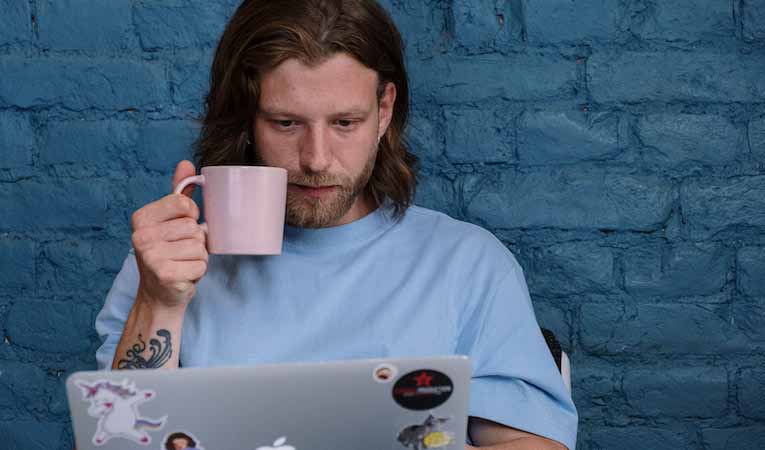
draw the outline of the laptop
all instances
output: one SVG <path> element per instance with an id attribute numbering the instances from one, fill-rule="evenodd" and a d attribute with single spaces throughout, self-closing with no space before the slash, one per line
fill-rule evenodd
<path id="1" fill-rule="evenodd" d="M 66 386 L 77 450 L 107 449 L 232 450 L 355 450 L 363 449 L 420 450 L 433 448 L 463 450 L 465 444 L 471 370 L 470 361 L 464 355 L 430 358 L 376 359 L 313 363 L 271 364 L 243 367 L 188 368 L 164 370 L 94 371 L 74 373 L 67 378 Z"/>

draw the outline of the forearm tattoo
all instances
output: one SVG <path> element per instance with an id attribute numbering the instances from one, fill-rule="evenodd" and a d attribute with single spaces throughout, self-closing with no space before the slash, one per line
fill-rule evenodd
<path id="1" fill-rule="evenodd" d="M 164 365 L 172 357 L 172 352 L 171 333 L 165 329 L 159 329 L 156 334 L 164 341 L 154 338 L 149 340 L 149 344 L 148 355 L 144 354 L 146 350 L 146 344 L 140 333 L 138 336 L 138 343 L 134 344 L 126 353 L 127 359 L 121 359 L 118 363 L 118 369 L 135 369 L 158 368 Z"/>

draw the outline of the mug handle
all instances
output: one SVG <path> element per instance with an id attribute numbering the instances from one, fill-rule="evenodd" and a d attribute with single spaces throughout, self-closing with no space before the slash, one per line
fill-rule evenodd
<path id="1" fill-rule="evenodd" d="M 184 179 L 177 185 L 173 192 L 174 194 L 178 194 L 182 193 L 183 189 L 190 184 L 195 184 L 201 187 L 205 186 L 205 176 L 201 174 L 199 175 L 191 176 Z M 199 224 L 202 228 L 204 233 L 208 235 L 208 227 L 206 223 Z"/>

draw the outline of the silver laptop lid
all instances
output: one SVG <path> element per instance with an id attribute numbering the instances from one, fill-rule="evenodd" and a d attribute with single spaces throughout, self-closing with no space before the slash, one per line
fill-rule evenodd
<path id="1" fill-rule="evenodd" d="M 379 359 L 316 363 L 274 364 L 244 367 L 188 368 L 172 370 L 93 371 L 72 373 L 66 384 L 77 450 L 102 449 L 121 450 L 147 448 L 157 449 L 238 450 L 293 450 L 426 449 L 431 448 L 464 449 L 471 373 L 470 361 L 461 355 L 435 358 Z"/>

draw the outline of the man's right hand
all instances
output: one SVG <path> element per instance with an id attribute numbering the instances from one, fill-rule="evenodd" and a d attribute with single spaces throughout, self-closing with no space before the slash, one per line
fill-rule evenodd
<path id="1" fill-rule="evenodd" d="M 199 210 L 196 204 L 191 198 L 194 186 L 190 185 L 180 194 L 170 194 L 137 210 L 132 216 L 132 242 L 136 257 L 140 278 L 137 297 L 155 306 L 173 309 L 184 309 L 196 293 L 196 282 L 206 273 L 208 258 L 206 247 L 206 236 L 198 222 Z M 185 178 L 196 174 L 193 163 L 184 160 L 177 165 L 172 183 L 173 189 Z"/>

